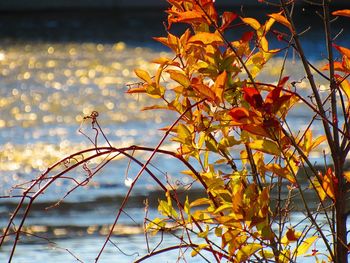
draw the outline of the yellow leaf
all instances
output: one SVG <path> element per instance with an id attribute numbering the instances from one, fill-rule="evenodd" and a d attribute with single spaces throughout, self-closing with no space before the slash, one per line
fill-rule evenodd
<path id="1" fill-rule="evenodd" d="M 296 248 L 295 249 L 293 253 L 294 254 L 298 257 L 304 254 L 308 251 L 311 246 L 318 238 L 317 236 L 313 236 L 306 239 Z"/>
<path id="2" fill-rule="evenodd" d="M 350 17 L 350 9 L 346 9 L 342 10 L 339 10 L 332 12 L 332 15 L 339 16 L 345 16 Z"/>
<path id="3" fill-rule="evenodd" d="M 216 99 L 218 103 L 222 103 L 224 99 L 223 96 L 226 83 L 227 78 L 227 74 L 226 71 L 223 71 L 216 79 L 213 88 L 213 90 L 216 96 Z"/>
<path id="4" fill-rule="evenodd" d="M 273 155 L 279 156 L 281 153 L 281 152 L 277 144 L 269 140 L 256 140 L 250 143 L 249 142 L 249 147 L 256 150 Z"/>
<path id="5" fill-rule="evenodd" d="M 262 245 L 260 244 L 251 243 L 244 246 L 237 252 L 237 254 L 236 258 L 238 262 L 242 262 L 249 259 L 256 251 L 262 248 Z"/>
<path id="6" fill-rule="evenodd" d="M 281 24 L 289 28 L 290 31 L 293 32 L 293 29 L 289 21 L 282 15 L 280 14 L 282 13 L 275 13 L 273 14 L 269 14 L 268 16 L 274 19 Z"/>
<path id="7" fill-rule="evenodd" d="M 209 245 L 207 244 L 202 244 L 198 245 L 195 249 L 194 247 L 192 253 L 191 251 L 191 256 L 193 257 L 197 255 L 200 251 L 201 250 L 204 248 L 205 248 Z"/>
<path id="8" fill-rule="evenodd" d="M 211 201 L 207 198 L 201 198 L 197 199 L 192 202 L 191 201 L 190 207 L 201 206 L 206 205 L 210 205 Z"/>
<path id="9" fill-rule="evenodd" d="M 341 88 L 347 97 L 349 101 L 350 99 L 350 83 L 347 79 L 343 79 L 341 76 L 337 75 L 335 75 L 336 80 L 341 83 L 339 84 Z"/>
<path id="10" fill-rule="evenodd" d="M 310 184 L 310 188 L 314 187 L 315 191 L 316 190 L 321 201 L 324 201 L 327 196 L 327 195 L 323 188 L 315 176 L 312 181 L 313 184 Z"/>
<path id="11" fill-rule="evenodd" d="M 347 182 L 350 183 L 350 171 L 345 171 L 344 174 L 343 174 Z"/>
<path id="12" fill-rule="evenodd" d="M 208 236 L 209 230 L 209 226 L 207 223 L 206 228 L 206 230 L 198 233 L 197 236 L 201 238 L 206 238 Z"/>
<path id="13" fill-rule="evenodd" d="M 223 39 L 222 38 L 219 34 L 213 33 L 203 32 L 201 32 L 189 38 L 189 43 L 192 43 L 204 45 L 221 44 L 223 43 Z"/>
<path id="14" fill-rule="evenodd" d="M 242 18 L 241 16 L 241 19 L 242 21 L 250 26 L 256 30 L 258 30 L 261 26 L 260 24 L 256 19 L 252 18 Z"/>
<path id="15" fill-rule="evenodd" d="M 185 74 L 180 71 L 172 70 L 166 70 L 168 71 L 166 72 L 170 74 L 170 78 L 177 82 L 181 85 L 186 88 L 190 86 L 190 81 Z"/>
<path id="16" fill-rule="evenodd" d="M 148 83 L 149 84 L 153 83 L 152 82 L 151 78 L 147 71 L 140 69 L 135 69 L 134 71 L 137 76 L 141 79 Z"/>

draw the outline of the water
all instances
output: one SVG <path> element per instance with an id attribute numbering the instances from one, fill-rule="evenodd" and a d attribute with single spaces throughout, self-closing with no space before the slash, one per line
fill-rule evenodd
<path id="1" fill-rule="evenodd" d="M 155 57 L 172 55 L 151 40 L 151 36 L 162 35 L 161 18 L 153 13 L 118 13 L 110 12 L 86 12 L 78 17 L 75 12 L 61 13 L 31 13 L 19 15 L 4 15 L 0 21 L 0 145 L 0 195 L 8 195 L 12 186 L 32 179 L 44 171 L 47 167 L 68 154 L 92 146 L 91 142 L 79 132 L 80 127 L 87 135 L 94 136 L 87 122 L 82 119 L 93 111 L 99 111 L 98 120 L 111 145 L 121 147 L 135 144 L 154 147 L 163 135 L 159 128 L 169 125 L 174 117 L 159 111 L 155 112 L 139 111 L 142 107 L 153 103 L 149 99 L 125 94 L 127 84 L 137 81 L 133 74 L 133 68 L 153 69 L 154 65 L 148 63 Z M 32 237 L 26 238 L 18 245 L 14 262 L 76 262 L 77 258 L 84 262 L 93 262 L 103 244 L 105 236 L 128 189 L 127 183 L 137 172 L 139 167 L 133 165 L 129 168 L 125 158 L 117 158 L 94 177 L 90 183 L 69 195 L 60 206 L 53 206 L 75 184 L 70 180 L 59 180 L 35 202 L 27 221 L 25 230 L 43 237 L 39 238 Z M 112 239 L 114 244 L 109 243 L 100 262 L 131 262 L 147 252 L 142 231 L 144 212 L 143 200 L 148 199 L 150 203 L 149 218 L 156 217 L 157 200 L 160 195 L 159 188 L 149 176 L 144 175 L 137 184 Z M 156 157 L 152 163 L 154 174 L 163 181 L 172 180 L 184 185 L 192 182 L 178 172 L 185 169 L 179 162 L 167 157 Z M 5 198 L 0 200 L 0 227 L 5 226 L 9 212 L 14 210 L 17 199 Z M 317 65 L 323 63 L 317 36 L 314 32 L 313 41 L 306 42 L 306 48 Z M 303 108 L 299 108 L 291 114 L 294 126 L 300 128 L 305 127 L 307 118 L 310 113 Z M 277 57 L 261 76 L 261 80 L 276 81 L 279 73 L 275 70 L 282 59 Z M 161 255 L 146 262 L 174 262 L 178 255 L 177 250 L 167 254 Z M 296 80 L 303 79 L 304 73 L 293 64 L 288 64 L 287 70 Z M 6 245 L 1 248 L 0 262 L 6 262 L 11 248 Z M 78 169 L 74 175 L 77 180 L 86 180 L 86 170 Z M 178 244 L 171 235 L 166 235 L 161 245 Z M 322 152 L 314 152 L 313 161 L 322 160 Z M 163 147 L 174 150 L 176 145 L 167 141 Z M 137 157 L 144 161 L 150 154 L 138 154 Z M 153 239 L 149 242 L 154 247 L 159 243 L 160 239 Z M 204 262 L 199 258 L 192 259 L 189 255 L 188 262 Z M 202 195 L 198 190 L 191 198 Z M 307 83 L 303 80 L 301 87 L 307 88 Z M 91 170 L 99 163 L 90 163 Z M 98 144 L 107 145 L 103 138 Z"/>

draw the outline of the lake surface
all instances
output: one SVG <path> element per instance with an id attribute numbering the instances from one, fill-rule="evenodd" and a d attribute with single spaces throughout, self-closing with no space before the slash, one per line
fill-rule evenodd
<path id="1" fill-rule="evenodd" d="M 153 12 L 89 12 L 2 14 L 0 20 L 0 195 L 8 195 L 13 185 L 28 181 L 41 174 L 47 167 L 70 153 L 92 146 L 91 142 L 79 132 L 79 128 L 89 135 L 94 136 L 88 123 L 82 120 L 93 111 L 99 111 L 98 120 L 111 145 L 119 147 L 137 144 L 153 147 L 157 144 L 162 134 L 159 128 L 168 126 L 175 117 L 161 112 L 140 112 L 141 108 L 152 103 L 149 99 L 125 94 L 127 84 L 137 81 L 133 73 L 134 68 L 151 69 L 155 67 L 148 62 L 159 56 L 171 56 L 166 49 L 151 40 L 152 36 L 162 35 L 162 16 Z M 70 180 L 59 180 L 35 203 L 26 223 L 27 230 L 41 235 L 48 239 L 34 237 L 23 240 L 17 248 L 14 263 L 47 262 L 77 262 L 77 258 L 84 262 L 93 262 L 104 240 L 105 235 L 128 188 L 128 180 L 136 175 L 139 168 L 135 165 L 129 168 L 126 159 L 118 158 L 107 166 L 88 184 L 69 195 L 61 206 L 46 209 L 62 198 L 66 192 L 74 186 Z M 131 262 L 140 255 L 147 253 L 142 228 L 144 213 L 143 199 L 149 198 L 150 202 L 149 218 L 156 216 L 157 199 L 160 194 L 159 189 L 149 176 L 144 175 L 136 185 L 127 208 L 113 237 L 114 244 L 109 244 L 100 262 Z M 190 183 L 189 179 L 178 173 L 185 168 L 174 159 L 156 157 L 152 163 L 152 170 L 162 181 L 172 180 L 184 185 Z M 325 64 L 320 32 L 310 30 L 310 36 L 305 43 L 306 51 L 316 64 Z M 299 130 L 306 126 L 310 112 L 300 106 L 290 115 L 294 127 Z M 4 226 L 17 200 L 13 198 L 1 198 L 0 203 L 0 227 Z M 279 73 L 275 70 L 283 60 L 276 57 L 260 78 L 264 81 L 276 81 Z M 296 64 L 289 63 L 286 70 L 296 80 L 303 79 L 304 74 Z M 175 262 L 179 254 L 175 251 L 146 262 Z M 11 248 L 5 245 L 1 248 L 0 262 L 6 262 Z M 74 176 L 83 181 L 87 172 L 80 168 Z M 165 235 L 162 247 L 175 240 L 170 235 Z M 322 160 L 322 152 L 315 152 L 312 157 L 314 162 Z M 168 141 L 163 147 L 174 150 L 176 145 Z M 305 94 L 309 94 L 306 81 L 300 84 Z M 349 40 L 340 35 L 339 42 L 345 45 Z M 204 262 L 199 258 L 193 259 L 189 256 L 189 262 Z M 136 155 L 142 160 L 146 160 L 148 155 Z M 150 242 L 155 246 L 161 241 L 156 239 Z M 101 140 L 100 145 L 106 145 L 106 141 Z M 281 45 L 275 40 L 274 45 Z M 195 193 L 201 195 L 200 190 Z"/>

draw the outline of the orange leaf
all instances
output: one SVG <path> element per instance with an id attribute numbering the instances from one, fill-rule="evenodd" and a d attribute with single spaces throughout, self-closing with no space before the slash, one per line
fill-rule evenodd
<path id="1" fill-rule="evenodd" d="M 197 91 L 203 97 L 210 100 L 211 101 L 215 101 L 216 96 L 213 90 L 208 87 L 208 86 L 201 82 L 202 81 L 196 78 L 193 78 L 192 80 L 191 87 Z"/>
<path id="2" fill-rule="evenodd" d="M 329 168 L 326 173 L 323 177 L 322 186 L 323 189 L 327 195 L 329 197 L 334 200 L 335 200 L 335 192 L 337 185 L 337 181 L 334 174 L 330 168 Z"/>
<path id="3" fill-rule="evenodd" d="M 334 65 L 334 70 L 337 71 L 345 72 L 345 70 L 342 63 L 338 61 L 335 61 L 333 65 Z M 328 64 L 327 64 L 320 69 L 324 71 L 325 71 L 330 69 L 330 65 Z"/>
<path id="4" fill-rule="evenodd" d="M 200 32 L 193 36 L 189 39 L 189 43 L 194 43 L 204 45 L 221 44 L 223 43 L 223 39 L 222 38 L 219 34 L 213 33 L 204 32 Z"/>
<path id="5" fill-rule="evenodd" d="M 336 45 L 337 44 L 333 44 L 334 48 L 336 48 L 340 53 L 348 58 L 350 58 L 350 49 L 340 46 Z"/>
<path id="6" fill-rule="evenodd" d="M 142 87 L 131 88 L 126 91 L 126 93 L 132 94 L 133 93 L 146 93 L 146 88 L 144 86 L 140 86 Z"/>
<path id="7" fill-rule="evenodd" d="M 350 9 L 346 9 L 342 10 L 339 10 L 332 12 L 332 15 L 339 16 L 345 16 L 350 17 Z"/>
<path id="8" fill-rule="evenodd" d="M 274 19 L 281 24 L 289 28 L 290 31 L 293 32 L 293 29 L 289 21 L 282 15 L 280 14 L 282 13 L 275 13 L 273 14 L 269 14 L 268 16 Z"/>
<path id="9" fill-rule="evenodd" d="M 197 11 L 189 11 L 181 12 L 173 11 L 169 11 L 170 16 L 169 17 L 169 23 L 180 23 L 178 22 L 187 23 L 197 23 L 206 22 L 206 20 L 202 13 L 201 13 Z"/>
<path id="10" fill-rule="evenodd" d="M 226 71 L 223 71 L 216 79 L 213 88 L 214 93 L 215 91 L 217 102 L 222 103 L 224 99 L 223 96 L 225 87 L 227 78 L 227 74 Z"/>

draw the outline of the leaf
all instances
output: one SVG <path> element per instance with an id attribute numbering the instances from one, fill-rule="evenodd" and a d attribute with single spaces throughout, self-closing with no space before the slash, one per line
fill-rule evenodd
<path id="1" fill-rule="evenodd" d="M 332 15 L 339 16 L 343 16 L 350 17 L 350 9 L 346 9 L 342 10 L 339 10 L 332 12 Z"/>
<path id="2" fill-rule="evenodd" d="M 207 238 L 207 237 L 209 233 L 209 226 L 207 223 L 206 228 L 206 230 L 198 233 L 197 236 L 201 238 Z"/>
<path id="3" fill-rule="evenodd" d="M 201 250 L 209 246 L 207 245 L 209 244 L 202 244 L 198 245 L 195 249 L 194 247 L 192 253 L 191 251 L 191 256 L 193 257 L 197 255 L 200 251 Z"/>
<path id="4" fill-rule="evenodd" d="M 290 23 L 287 19 L 287 18 L 282 15 L 280 14 L 282 13 L 272 13 L 274 14 L 269 14 L 268 16 L 274 19 L 281 24 L 289 28 L 290 31 L 293 32 L 293 29 Z"/>
<path id="5" fill-rule="evenodd" d="M 207 198 L 199 198 L 190 203 L 190 207 L 201 206 L 206 205 L 210 205 L 211 201 Z"/>
<path id="6" fill-rule="evenodd" d="M 213 90 L 216 96 L 217 103 L 222 103 L 224 99 L 223 96 L 227 79 L 227 75 L 226 71 L 223 71 L 216 79 L 213 88 Z"/>
<path id="7" fill-rule="evenodd" d="M 149 84 L 153 83 L 152 82 L 151 78 L 148 72 L 144 70 L 140 69 L 135 69 L 134 71 L 137 76 L 141 79 L 148 83 Z"/>
<path id="8" fill-rule="evenodd" d="M 337 49 L 340 53 L 348 58 L 350 58 L 350 49 L 334 44 L 333 43 L 333 47 Z"/>
<path id="9" fill-rule="evenodd" d="M 171 79 L 177 82 L 181 85 L 186 88 L 190 86 L 190 81 L 186 75 L 180 71 L 174 70 L 167 70 L 167 73 L 169 73 Z"/>
<path id="10" fill-rule="evenodd" d="M 237 254 L 236 258 L 238 262 L 242 262 L 247 260 L 258 250 L 262 248 L 262 245 L 260 244 L 252 243 L 244 246 L 237 252 Z"/>
<path id="11" fill-rule="evenodd" d="M 348 100 L 350 100 L 350 83 L 347 79 L 343 79 L 340 75 L 336 74 L 334 75 L 336 79 L 339 84 L 339 85 L 347 97 Z"/>
<path id="12" fill-rule="evenodd" d="M 220 29 L 221 30 L 223 31 L 227 29 L 232 22 L 233 21 L 239 16 L 237 14 L 233 12 L 229 12 L 225 11 L 222 16 L 222 23 Z"/>
<path id="13" fill-rule="evenodd" d="M 281 152 L 277 144 L 272 141 L 268 140 L 254 140 L 254 141 L 248 144 L 250 148 L 266 153 L 273 155 L 279 156 L 281 153 Z"/>
<path id="14" fill-rule="evenodd" d="M 126 91 L 126 93 L 130 94 L 137 93 L 146 93 L 146 88 L 144 86 L 140 86 L 142 87 L 131 88 Z"/>
<path id="15" fill-rule="evenodd" d="M 233 120 L 231 123 L 231 125 L 240 125 L 245 124 L 249 122 L 249 111 L 246 109 L 242 107 L 238 107 L 230 110 L 229 114 L 232 118 Z"/>
<path id="16" fill-rule="evenodd" d="M 178 12 L 170 11 L 168 12 L 174 16 L 170 16 L 169 20 L 169 23 L 178 23 L 180 22 L 185 23 L 197 23 L 206 22 L 206 20 L 202 13 L 201 13 L 197 11 L 192 11 Z"/>
<path id="17" fill-rule="evenodd" d="M 193 78 L 192 80 L 191 87 L 192 87 L 203 97 L 208 99 L 211 101 L 215 101 L 216 97 L 216 95 L 212 89 L 211 89 L 206 85 L 202 83 L 198 82 L 196 78 Z"/>
<path id="18" fill-rule="evenodd" d="M 293 253 L 294 255 L 295 253 L 296 257 L 303 255 L 308 251 L 311 246 L 318 238 L 317 236 L 313 236 L 306 239 L 296 248 L 295 249 Z"/>
<path id="19" fill-rule="evenodd" d="M 252 107 L 257 108 L 261 108 L 263 104 L 263 100 L 262 97 L 259 92 L 256 88 L 245 87 L 243 88 L 244 96 L 244 100 L 248 102 Z"/>
<path id="20" fill-rule="evenodd" d="M 337 185 L 337 181 L 335 176 L 331 169 L 329 168 L 326 173 L 323 177 L 322 186 L 323 189 L 329 198 L 330 197 L 334 202 L 335 200 L 335 193 Z"/>
<path id="21" fill-rule="evenodd" d="M 289 230 L 288 228 L 288 232 L 287 230 L 286 236 L 289 242 L 297 241 L 300 237 L 301 236 L 301 232 L 296 232 L 295 229 L 291 228 Z"/>
<path id="22" fill-rule="evenodd" d="M 254 34 L 254 32 L 252 31 L 247 31 L 249 32 L 244 32 L 241 38 L 241 41 L 244 42 L 248 42 L 253 38 Z"/>
<path id="23" fill-rule="evenodd" d="M 258 30 L 261 26 L 260 24 L 256 19 L 252 18 L 245 18 L 241 17 L 241 20 L 246 24 L 252 27 L 253 29 Z"/>
<path id="24" fill-rule="evenodd" d="M 343 174 L 344 177 L 349 184 L 350 182 L 350 171 L 345 171 Z"/>
<path id="25" fill-rule="evenodd" d="M 334 65 L 334 70 L 336 71 L 340 71 L 344 72 L 345 70 L 342 63 L 338 61 L 335 61 L 333 65 Z M 325 71 L 330 69 L 330 65 L 328 64 L 327 64 L 320 69 L 324 71 Z"/>
<path id="26" fill-rule="evenodd" d="M 199 44 L 204 45 L 210 45 L 221 44 L 223 43 L 223 39 L 222 38 L 219 34 L 213 33 L 204 32 L 200 32 L 191 37 L 190 38 L 188 42 L 191 43 Z"/>

